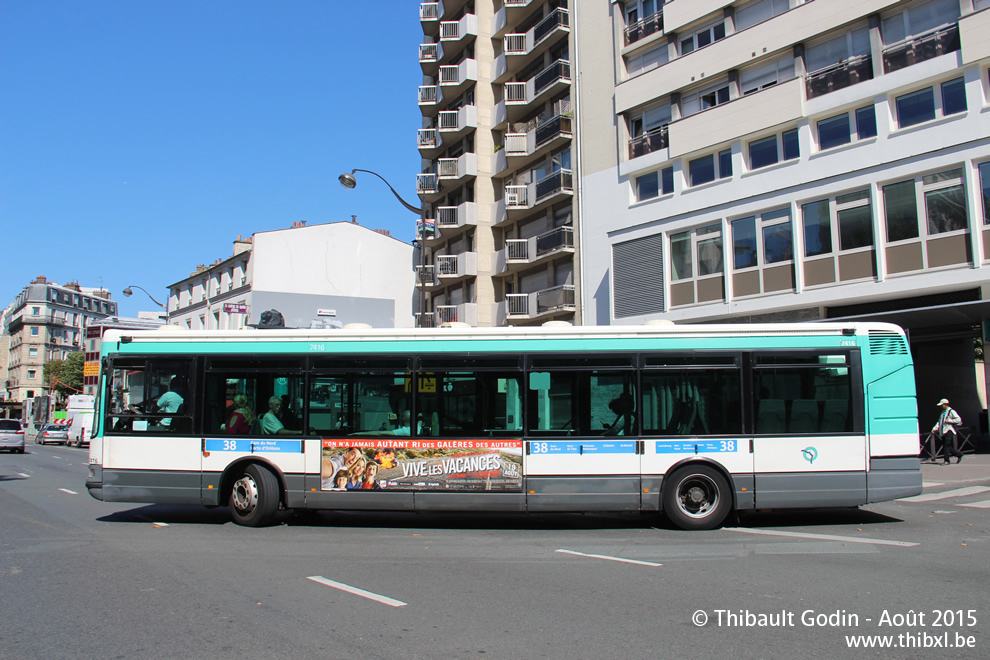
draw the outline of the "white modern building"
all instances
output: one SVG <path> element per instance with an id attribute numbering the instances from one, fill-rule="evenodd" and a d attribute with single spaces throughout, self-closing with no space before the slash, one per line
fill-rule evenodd
<path id="1" fill-rule="evenodd" d="M 944 396 L 955 401 L 968 424 L 977 427 L 972 343 L 990 308 L 990 0 L 670 0 L 583 0 L 571 9 L 575 48 L 576 156 L 580 257 L 580 305 L 584 324 L 637 324 L 660 318 L 680 323 L 847 319 L 890 320 L 908 329 L 917 367 L 922 418 Z"/>
<path id="2" fill-rule="evenodd" d="M 379 230 L 369 229 L 351 221 L 313 225 L 295 222 L 291 228 L 256 233 L 246 240 L 236 239 L 231 257 L 206 266 L 198 266 L 189 276 L 169 285 L 168 323 L 195 329 L 231 329 L 259 323 L 263 312 L 276 309 L 282 316 L 286 327 L 324 328 L 359 322 L 378 327 L 412 327 L 414 323 L 414 292 L 413 247 Z"/>

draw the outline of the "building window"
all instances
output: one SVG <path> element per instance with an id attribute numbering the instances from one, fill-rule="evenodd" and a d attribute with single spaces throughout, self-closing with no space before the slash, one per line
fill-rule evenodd
<path id="1" fill-rule="evenodd" d="M 922 187 L 924 195 L 928 234 L 931 235 L 963 230 L 967 229 L 967 209 L 965 189 L 963 183 L 963 170 L 958 168 L 948 171 L 927 175 L 922 178 Z"/>
<path id="2" fill-rule="evenodd" d="M 668 147 L 668 136 L 667 127 L 671 119 L 671 110 L 669 102 L 647 108 L 629 118 L 629 132 L 630 136 L 629 151 L 629 157 L 634 158 L 663 149 Z"/>
<path id="3" fill-rule="evenodd" d="M 984 224 L 990 225 L 990 161 L 979 164 L 979 174 L 981 183 L 983 212 Z"/>
<path id="4" fill-rule="evenodd" d="M 895 98 L 895 104 L 899 128 L 905 128 L 936 119 L 936 118 L 966 112 L 967 108 L 966 104 L 964 82 L 962 78 L 958 78 L 941 84 L 941 94 L 936 95 L 934 86 Z"/>
<path id="5" fill-rule="evenodd" d="M 687 37 L 680 40 L 680 48 L 682 56 L 722 39 L 726 37 L 724 22 L 720 22 L 703 29 Z"/>
<path id="6" fill-rule="evenodd" d="M 667 44 L 664 44 L 651 48 L 636 56 L 629 57 L 627 61 L 627 69 L 628 77 L 632 78 L 643 74 L 667 63 L 669 58 L 669 50 Z"/>
<path id="7" fill-rule="evenodd" d="M 30 309 L 32 309 L 32 315 L 36 315 L 34 316 L 40 315 L 40 307 L 36 306 L 34 306 Z"/>
<path id="8" fill-rule="evenodd" d="M 913 37 L 956 22 L 960 15 L 960 5 L 958 0 L 929 0 L 882 20 L 882 34 L 885 45 L 895 44 Z"/>
<path id="9" fill-rule="evenodd" d="M 735 28 L 737 32 L 770 19 L 772 17 L 787 11 L 790 7 L 790 0 L 757 0 L 738 8 L 735 12 L 734 16 Z"/>
<path id="10" fill-rule="evenodd" d="M 682 232 L 671 235 L 671 281 L 677 281 L 693 277 L 691 246 L 691 232 Z"/>
<path id="11" fill-rule="evenodd" d="M 740 89 L 743 95 L 747 95 L 772 86 L 794 77 L 794 55 L 789 53 L 774 60 L 746 68 L 740 71 L 739 80 Z"/>
<path id="12" fill-rule="evenodd" d="M 697 262 L 697 278 L 712 275 L 721 275 L 723 271 L 723 256 L 721 223 L 714 224 L 671 235 L 671 281 L 678 281 L 694 277 L 692 263 Z"/>
<path id="13" fill-rule="evenodd" d="M 832 253 L 832 239 L 829 201 L 826 199 L 802 205 L 802 214 L 804 223 L 804 253 L 806 257 Z"/>
<path id="14" fill-rule="evenodd" d="M 846 113 L 825 119 L 817 122 L 818 144 L 820 150 L 825 150 L 850 143 L 854 134 L 859 140 L 876 136 L 876 122 L 875 109 L 872 105 L 857 110 L 851 113 Z"/>
<path id="15" fill-rule="evenodd" d="M 831 67 L 846 63 L 858 57 L 868 56 L 871 51 L 869 33 L 869 27 L 863 27 L 852 30 L 833 36 L 822 42 L 809 46 L 805 53 L 805 63 L 807 71 L 811 74 L 822 71 Z"/>
<path id="16" fill-rule="evenodd" d="M 39 336 L 39 328 L 37 327 L 31 327 L 31 336 Z"/>
<path id="17" fill-rule="evenodd" d="M 873 246 L 872 214 L 871 210 L 869 190 L 863 190 L 836 197 L 837 220 L 839 233 L 839 251 L 844 251 Z"/>
<path id="18" fill-rule="evenodd" d="M 753 170 L 773 165 L 783 160 L 797 159 L 800 153 L 797 128 L 783 133 L 749 143 L 749 169 Z"/>
<path id="19" fill-rule="evenodd" d="M 725 83 L 721 83 L 720 85 L 702 89 L 686 95 L 682 98 L 681 107 L 682 115 L 686 117 L 695 114 L 712 107 L 726 103 L 730 100 L 729 86 Z"/>
<path id="20" fill-rule="evenodd" d="M 27 376 L 28 380 L 34 380 L 36 376 L 37 371 L 33 369 L 29 369 L 27 372 Z"/>
<path id="21" fill-rule="evenodd" d="M 884 186 L 882 191 L 883 195 L 887 243 L 918 238 L 919 231 L 915 180 L 910 180 Z"/>
<path id="22" fill-rule="evenodd" d="M 28 352 L 28 356 L 31 357 L 37 357 L 38 355 L 38 349 L 36 348 L 29 348 Z"/>
<path id="23" fill-rule="evenodd" d="M 637 201 L 644 201 L 658 197 L 661 194 L 666 195 L 674 193 L 673 167 L 668 167 L 658 172 L 652 172 L 637 178 L 636 183 Z"/>
<path id="24" fill-rule="evenodd" d="M 739 270 L 755 267 L 761 264 L 772 264 L 793 260 L 793 240 L 790 210 L 785 208 L 735 220 L 731 222 L 733 239 L 734 269 Z"/>
<path id="25" fill-rule="evenodd" d="M 712 154 L 689 162 L 689 173 L 692 186 L 697 186 L 717 180 L 732 177 L 731 158 L 731 150 L 724 150 L 716 155 Z"/>

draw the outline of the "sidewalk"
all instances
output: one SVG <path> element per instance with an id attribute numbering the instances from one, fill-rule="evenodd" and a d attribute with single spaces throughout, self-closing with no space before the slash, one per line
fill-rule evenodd
<path id="1" fill-rule="evenodd" d="M 990 454 L 966 454 L 960 464 L 956 464 L 954 457 L 950 465 L 936 464 L 922 462 L 921 467 L 924 482 L 936 482 L 945 484 L 973 482 L 990 481 Z"/>

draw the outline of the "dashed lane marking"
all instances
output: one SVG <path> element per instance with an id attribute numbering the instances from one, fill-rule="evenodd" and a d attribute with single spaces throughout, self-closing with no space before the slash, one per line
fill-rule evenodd
<path id="1" fill-rule="evenodd" d="M 600 559 L 625 563 L 635 564 L 656 567 L 662 566 L 662 564 L 658 563 L 603 555 L 595 554 L 590 554 L 562 549 L 555 550 L 556 553 L 567 554 L 576 556 Z"/>
<path id="2" fill-rule="evenodd" d="M 970 503 L 959 503 L 959 506 L 970 507 L 975 508 L 990 509 L 990 499 L 985 501 L 976 502 Z"/>
<path id="3" fill-rule="evenodd" d="M 77 495 L 79 494 L 75 491 L 69 489 L 63 488 L 59 488 L 60 491 L 73 495 Z"/>
<path id="4" fill-rule="evenodd" d="M 901 502 L 925 502 L 966 496 L 980 493 L 990 491 L 990 487 L 974 486 L 970 486 L 937 493 L 929 493 L 895 500 Z"/>
<path id="5" fill-rule="evenodd" d="M 394 607 L 401 607 L 407 605 L 407 603 L 378 594 L 327 579 L 321 576 L 309 576 L 307 579 L 342 591 L 388 605 Z"/>
<path id="6" fill-rule="evenodd" d="M 793 532 L 778 530 L 770 530 L 751 528 L 724 528 L 724 531 L 728 531 L 761 535 L 765 535 L 835 541 L 855 543 L 896 546 L 899 547 L 911 547 L 919 545 L 919 543 L 857 537 L 808 533 Z"/>

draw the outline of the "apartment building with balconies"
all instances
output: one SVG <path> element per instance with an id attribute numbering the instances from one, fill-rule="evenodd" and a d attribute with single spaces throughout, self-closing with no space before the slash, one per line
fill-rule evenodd
<path id="1" fill-rule="evenodd" d="M 455 321 L 477 326 L 536 324 L 551 320 L 580 321 L 577 290 L 573 164 L 570 156 L 575 136 L 573 125 L 570 15 L 566 0 L 449 0 L 419 4 L 424 37 L 418 51 L 424 79 L 417 96 L 424 121 L 416 140 L 423 161 L 416 188 L 425 210 L 418 237 L 423 248 L 422 261 L 416 268 L 416 283 L 426 304 L 416 324 L 427 327 Z"/>
<path id="2" fill-rule="evenodd" d="M 894 321 L 908 329 L 918 371 L 920 400 L 934 402 L 973 378 L 972 339 L 990 312 L 990 0 L 631 0 L 582 2 L 572 21 L 580 70 L 576 93 L 583 320 L 589 324 L 634 324 L 657 318 L 683 322 L 869 319 Z"/>
<path id="3" fill-rule="evenodd" d="M 63 285 L 48 281 L 45 276 L 39 276 L 23 289 L 10 306 L 5 316 L 4 333 L 8 335 L 6 388 L 9 401 L 19 402 L 50 394 L 50 384 L 44 380 L 44 366 L 52 360 L 64 360 L 71 353 L 83 350 L 87 328 L 98 320 L 117 315 L 117 303 L 110 299 L 110 292 L 103 289 L 82 287 L 74 281 Z"/>

